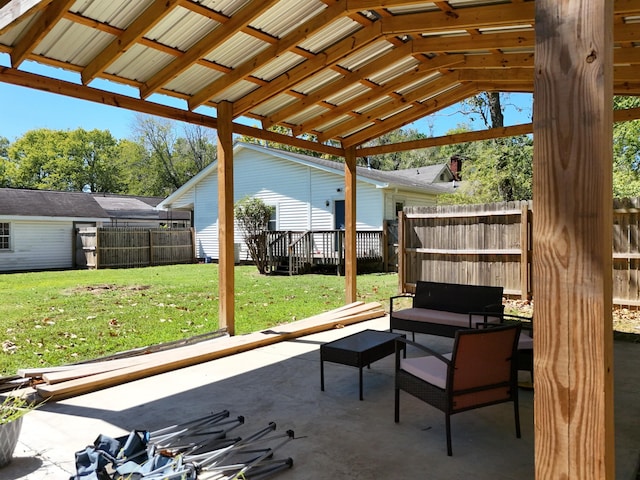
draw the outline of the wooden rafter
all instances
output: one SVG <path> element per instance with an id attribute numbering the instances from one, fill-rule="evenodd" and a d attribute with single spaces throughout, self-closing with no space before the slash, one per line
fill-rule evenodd
<path id="1" fill-rule="evenodd" d="M 355 84 L 360 82 L 382 69 L 386 66 L 394 64 L 412 52 L 412 43 L 408 42 L 399 47 L 393 49 L 383 55 L 378 59 L 371 62 L 360 68 L 350 72 L 345 72 L 341 78 L 307 95 L 302 97 L 300 101 L 283 108 L 268 118 L 263 121 L 263 128 L 268 128 L 274 124 L 286 119 L 292 115 L 300 112 L 313 105 L 323 101 L 326 97 L 346 89 Z"/>
<path id="2" fill-rule="evenodd" d="M 350 120 L 323 131 L 318 135 L 321 140 L 333 138 L 342 137 L 356 130 L 360 130 L 365 125 L 371 122 L 377 122 L 390 115 L 394 111 L 400 111 L 404 109 L 413 102 L 420 102 L 431 95 L 436 96 L 435 93 L 443 93 L 459 85 L 458 74 L 455 72 L 443 75 L 432 81 L 401 96 L 391 97 L 384 103 L 370 109 L 366 110 L 354 117 Z"/>
<path id="3" fill-rule="evenodd" d="M 39 16 L 27 32 L 13 49 L 10 56 L 12 65 L 15 69 L 24 61 L 31 52 L 51 30 L 75 1 L 76 0 L 53 0 L 45 9 L 41 11 Z"/>
<path id="4" fill-rule="evenodd" d="M 223 42 L 228 39 L 239 31 L 274 4 L 278 0 L 261 0 L 259 1 L 252 1 L 246 4 L 226 23 L 221 28 L 216 28 L 201 39 L 181 57 L 163 68 L 145 83 L 144 87 L 141 90 L 141 97 L 146 98 L 159 89 L 167 82 L 171 80 L 186 70 L 207 54 L 216 48 Z"/>
<path id="5" fill-rule="evenodd" d="M 137 42 L 179 4 L 179 0 L 155 0 L 134 22 L 97 55 L 93 59 L 85 68 L 82 72 L 81 78 L 83 83 L 87 84 L 116 60 L 128 49 Z"/>
<path id="6" fill-rule="evenodd" d="M 295 48 L 298 43 L 337 18 L 347 13 L 345 5 L 347 0 L 343 0 L 329 7 L 322 13 L 312 18 L 297 28 L 291 33 L 237 67 L 233 71 L 210 84 L 194 94 L 189 101 L 189 108 L 194 109 L 203 104 L 218 93 L 247 78 L 254 72 L 278 56 Z"/>
<path id="7" fill-rule="evenodd" d="M 374 102 L 383 97 L 387 96 L 412 84 L 416 83 L 440 69 L 448 67 L 464 61 L 464 57 L 460 55 L 434 57 L 419 64 L 410 71 L 382 85 L 373 85 L 366 94 L 360 95 L 347 102 L 329 110 L 326 114 L 320 115 L 294 130 L 294 134 L 299 134 L 303 132 L 312 130 L 317 126 L 327 123 L 330 118 L 326 117 L 335 117 L 349 113 Z"/>
<path id="8" fill-rule="evenodd" d="M 342 139 L 342 144 L 343 148 L 360 145 L 368 141 L 406 125 L 418 119 L 459 102 L 475 93 L 472 86 L 465 85 L 461 85 L 437 97 L 415 105 L 413 107 L 402 114 L 386 120 L 379 121 L 375 124 Z"/>
<path id="9" fill-rule="evenodd" d="M 0 7 L 0 35 L 1 35 L 7 32 L 18 23 L 23 20 L 26 16 L 31 15 L 47 7 L 51 0 L 15 0 L 6 2 Z"/>
<path id="10" fill-rule="evenodd" d="M 234 117 L 244 114 L 258 102 L 265 101 L 305 79 L 330 65 L 334 65 L 346 56 L 368 45 L 380 37 L 379 23 L 375 23 L 370 26 L 363 28 L 329 48 L 312 60 L 308 60 L 290 70 L 286 75 L 282 75 L 273 80 L 266 86 L 249 93 L 235 103 L 234 108 Z"/>

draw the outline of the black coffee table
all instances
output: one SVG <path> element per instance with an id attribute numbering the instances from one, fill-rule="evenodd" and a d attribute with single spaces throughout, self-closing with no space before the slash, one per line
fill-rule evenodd
<path id="1" fill-rule="evenodd" d="M 359 369 L 359 388 L 360 400 L 363 400 L 363 377 L 362 372 L 364 365 L 368 366 L 372 363 L 385 357 L 395 352 L 395 340 L 399 337 L 405 337 L 405 335 L 383 331 L 369 330 L 365 330 L 346 337 L 321 345 L 320 350 L 320 360 L 321 390 L 324 391 L 324 362 L 327 361 L 360 368 Z"/>

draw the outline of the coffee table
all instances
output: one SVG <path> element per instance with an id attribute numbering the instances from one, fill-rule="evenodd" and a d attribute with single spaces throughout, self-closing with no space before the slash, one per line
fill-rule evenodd
<path id="1" fill-rule="evenodd" d="M 326 361 L 350 366 L 359 367 L 359 390 L 360 400 L 363 400 L 363 377 L 362 373 L 363 367 L 383 358 L 395 352 L 395 340 L 400 337 L 406 337 L 406 335 L 368 329 L 328 343 L 321 345 L 320 350 L 321 391 L 324 391 L 324 362 Z M 403 350 L 406 344 L 402 343 Z"/>

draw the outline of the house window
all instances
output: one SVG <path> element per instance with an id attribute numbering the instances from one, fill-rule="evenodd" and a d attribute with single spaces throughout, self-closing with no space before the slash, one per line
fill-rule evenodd
<path id="1" fill-rule="evenodd" d="M 395 211 L 396 215 L 403 210 L 404 206 L 404 202 L 396 202 L 395 207 Z"/>
<path id="2" fill-rule="evenodd" d="M 6 222 L 2 222 L 4 223 L 0 223 L 0 250 L 9 250 L 11 245 L 10 242 L 10 223 Z"/>
<path id="3" fill-rule="evenodd" d="M 268 231 L 276 231 L 277 229 L 277 207 L 272 205 L 272 209 L 271 216 L 268 223 Z"/>

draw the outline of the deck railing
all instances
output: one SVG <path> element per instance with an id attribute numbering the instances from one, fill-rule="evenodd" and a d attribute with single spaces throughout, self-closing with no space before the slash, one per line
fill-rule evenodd
<path id="1" fill-rule="evenodd" d="M 344 265 L 344 230 L 314 230 L 312 231 L 274 231 L 268 232 L 267 239 L 269 263 L 271 270 L 284 270 L 283 266 L 286 265 L 289 274 L 299 274 L 310 270 L 315 266 L 335 266 L 339 268 Z M 384 252 L 382 231 L 358 231 L 356 235 L 356 255 L 358 261 L 382 261 Z"/>

